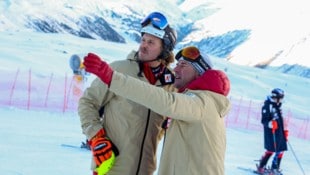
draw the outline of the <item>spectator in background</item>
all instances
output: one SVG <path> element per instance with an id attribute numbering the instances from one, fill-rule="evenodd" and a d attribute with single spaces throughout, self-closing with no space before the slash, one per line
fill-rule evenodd
<path id="1" fill-rule="evenodd" d="M 109 175 L 152 175 L 156 168 L 156 156 L 157 146 L 163 135 L 163 128 L 161 127 L 166 117 L 158 114 L 152 111 L 147 107 L 143 106 L 116 94 L 109 89 L 107 85 L 98 78 L 92 82 L 90 87 L 86 89 L 83 96 L 80 99 L 78 108 L 82 129 L 88 140 L 90 140 L 90 144 L 94 160 L 92 164 L 92 170 L 97 174 L 103 164 L 114 156 L 111 152 L 113 147 L 118 149 L 119 154 L 115 159 L 114 165 L 107 170 Z M 173 85 L 175 78 L 168 65 L 174 61 L 173 49 L 176 43 L 176 32 L 170 26 L 165 16 L 158 12 L 153 12 L 146 17 L 141 23 L 142 28 L 141 33 L 142 37 L 138 51 L 132 51 L 128 56 L 126 60 L 111 62 L 111 66 L 115 70 L 136 79 L 138 79 L 148 84 L 156 86 L 168 91 L 176 91 Z M 97 111 L 104 108 L 102 117 Z M 104 144 L 112 146 L 109 148 L 104 148 Z M 107 150 L 110 154 L 105 154 L 103 150 Z M 97 141 L 98 137 L 102 141 Z M 112 141 L 113 144 L 107 143 Z"/>
<path id="2" fill-rule="evenodd" d="M 284 92 L 281 88 L 276 88 L 271 91 L 271 95 L 267 96 L 267 97 L 262 108 L 262 117 L 261 121 L 263 125 L 264 129 L 264 147 L 266 150 L 264 154 L 260 160 L 259 164 L 257 167 L 257 172 L 261 174 L 269 173 L 271 172 L 276 175 L 281 175 L 280 168 L 280 164 L 284 153 L 287 149 L 288 131 L 285 127 L 283 118 L 282 113 L 282 101 L 284 97 Z M 267 169 L 266 165 L 269 159 L 275 152 L 272 162 L 271 166 L 271 170 Z"/>

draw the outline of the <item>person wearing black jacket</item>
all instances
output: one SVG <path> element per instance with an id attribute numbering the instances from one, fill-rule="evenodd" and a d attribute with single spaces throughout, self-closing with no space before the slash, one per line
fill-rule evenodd
<path id="1" fill-rule="evenodd" d="M 272 162 L 270 171 L 277 175 L 280 174 L 280 164 L 284 153 L 287 149 L 288 130 L 285 127 L 282 112 L 282 101 L 284 97 L 284 92 L 281 88 L 276 88 L 271 91 L 271 95 L 267 96 L 267 97 L 262 108 L 262 117 L 261 122 L 264 128 L 264 147 L 266 150 L 264 154 L 260 160 L 259 164 L 257 167 L 257 173 L 264 174 L 266 170 L 267 172 L 266 165 L 270 157 L 275 153 Z"/>

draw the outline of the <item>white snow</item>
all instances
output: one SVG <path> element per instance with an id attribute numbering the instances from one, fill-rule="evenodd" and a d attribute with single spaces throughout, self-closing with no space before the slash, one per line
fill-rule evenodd
<path id="1" fill-rule="evenodd" d="M 65 34 L 47 34 L 31 32 L 23 29 L 24 17 L 28 15 L 39 17 L 47 14 L 58 19 L 64 17 L 58 14 L 68 15 L 73 19 L 90 12 L 105 13 L 104 9 L 108 8 L 120 10 L 129 10 L 123 6 L 135 7 L 137 11 L 145 14 L 155 9 L 165 13 L 175 26 L 184 21 L 180 20 L 182 12 L 188 13 L 195 19 L 202 19 L 195 24 L 198 28 L 197 32 L 202 35 L 192 32 L 188 38 L 195 39 L 212 35 L 221 34 L 234 29 L 252 29 L 250 40 L 233 51 L 234 62 L 243 65 L 252 65 L 256 60 L 260 61 L 269 57 L 280 50 L 285 50 L 281 56 L 273 65 L 280 65 L 284 63 L 308 65 L 310 26 L 308 22 L 310 14 L 308 0 L 284 1 L 277 0 L 273 1 L 264 0 L 256 1 L 238 0 L 234 1 L 224 0 L 205 1 L 187 0 L 182 3 L 178 0 L 168 1 L 150 1 L 141 7 L 141 1 L 124 1 L 120 0 L 111 2 L 99 0 L 90 1 L 74 0 L 58 1 L 28 0 L 1 0 L 0 5 L 0 34 L 0 110 L 0 175 L 91 175 L 90 164 L 91 155 L 89 151 L 60 146 L 66 144 L 79 146 L 85 138 L 81 130 L 79 118 L 74 105 L 63 112 L 63 100 L 64 79 L 68 78 L 68 85 L 72 75 L 68 62 L 71 55 L 76 54 L 82 57 L 89 52 L 97 53 L 108 62 L 125 58 L 130 51 L 138 48 L 138 44 L 120 44 L 96 40 L 85 39 Z M 291 112 L 293 117 L 297 117 L 303 119 L 309 123 L 310 85 L 310 80 L 305 78 L 231 64 L 227 62 L 211 58 L 216 68 L 225 70 L 231 81 L 231 91 L 228 97 L 236 99 L 252 100 L 256 104 L 263 101 L 273 87 L 279 87 L 286 92 L 283 108 Z M 252 174 L 239 169 L 238 167 L 253 168 L 264 151 L 262 133 L 258 130 L 243 129 L 246 127 L 233 127 L 228 124 L 227 133 L 227 148 L 225 164 L 227 175 L 245 175 Z M 282 163 L 282 167 L 284 175 L 303 175 L 299 162 L 306 173 L 310 172 L 310 165 L 309 140 L 297 138 L 293 134 L 289 140 L 291 146 L 284 156 Z M 55 91 L 51 90 L 48 109 L 43 105 L 33 106 L 45 100 L 47 83 L 52 76 L 57 81 L 52 86 Z M 217 13 L 202 20 L 203 15 L 191 10 L 199 7 L 219 9 Z M 27 87 L 30 75 L 33 89 L 30 97 Z M 84 88 L 95 78 L 92 74 L 85 83 Z M 16 87 L 12 87 L 17 72 L 19 72 Z M 69 101 L 76 104 L 75 98 L 68 98 Z M 174 7 L 176 2 L 180 4 L 179 9 Z M 310 125 L 301 125 L 306 127 L 309 132 Z M 27 105 L 28 98 L 30 102 L 28 110 Z M 158 160 L 161 155 L 158 151 Z M 112 18 L 107 21 L 112 22 Z"/>
<path id="2" fill-rule="evenodd" d="M 74 109 L 63 112 L 61 109 L 52 111 L 44 109 L 21 109 L 13 105 L 9 106 L 0 106 L 0 163 L 0 174 L 7 175 L 33 175 L 38 174 L 53 175 L 57 174 L 62 175 L 69 174 L 80 175 L 91 174 L 89 167 L 91 155 L 89 151 L 85 151 L 73 148 L 62 147 L 61 144 L 79 145 L 85 138 L 82 133 L 77 113 Z M 27 72 L 30 68 L 34 77 L 40 77 L 46 82 L 43 77 L 48 77 L 52 72 L 57 77 L 63 78 L 66 73 L 69 78 L 72 74 L 68 63 L 71 54 L 78 54 L 82 57 L 88 52 L 94 52 L 98 54 L 109 62 L 120 59 L 124 59 L 132 49 L 136 49 L 138 45 L 119 44 L 101 41 L 84 39 L 67 35 L 35 33 L 21 31 L 17 32 L 0 32 L 0 71 L 3 75 L 0 80 L 1 100 L 8 100 L 9 89 L 3 89 L 7 82 L 12 82 L 12 76 L 6 76 L 5 73 L 15 72 L 18 68 L 22 72 Z M 273 87 L 282 87 L 286 93 L 284 108 L 288 108 L 295 114 L 308 118 L 310 112 L 308 108 L 309 100 L 309 89 L 310 83 L 309 79 L 281 74 L 252 68 L 233 65 L 213 58 L 215 67 L 226 71 L 231 81 L 231 90 L 230 97 L 250 99 L 261 102 Z M 259 159 L 263 152 L 262 133 L 259 131 L 228 127 L 227 132 L 227 151 L 225 163 L 227 175 L 245 175 L 250 174 L 236 167 L 254 167 L 254 160 Z M 283 172 L 287 175 L 298 175 L 302 173 L 294 156 L 293 150 L 305 171 L 309 172 L 310 154 L 308 150 L 309 141 L 291 136 L 289 141 L 294 148 L 285 153 L 282 163 Z M 27 88 L 24 88 L 24 94 L 15 95 L 14 101 L 27 97 Z M 31 84 L 39 89 L 43 82 L 37 82 Z M 91 75 L 85 86 L 89 85 L 94 76 Z M 27 75 L 20 75 L 25 78 L 27 83 Z M 39 99 L 39 95 L 32 97 Z M 56 94 L 52 94 L 60 99 Z M 160 154 L 159 150 L 158 159 Z"/>

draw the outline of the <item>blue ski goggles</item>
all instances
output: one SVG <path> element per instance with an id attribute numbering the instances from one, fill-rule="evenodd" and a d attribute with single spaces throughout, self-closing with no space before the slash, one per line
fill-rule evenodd
<path id="1" fill-rule="evenodd" d="M 151 23 L 154 27 L 161 30 L 165 29 L 168 25 L 168 22 L 165 16 L 162 14 L 158 12 L 154 12 L 150 14 L 141 22 L 142 27 L 144 27 L 149 24 Z"/>

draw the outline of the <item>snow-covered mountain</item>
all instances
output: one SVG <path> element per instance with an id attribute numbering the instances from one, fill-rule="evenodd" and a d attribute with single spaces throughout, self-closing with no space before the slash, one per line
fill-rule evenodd
<path id="1" fill-rule="evenodd" d="M 277 71 L 306 77 L 310 77 L 310 63 L 306 60 L 310 55 L 310 26 L 305 22 L 310 16 L 310 7 L 305 5 L 306 0 L 298 0 L 293 2 L 276 0 L 270 2 L 266 0 L 254 1 L 238 0 L 231 2 L 227 0 L 211 0 L 198 1 L 194 0 L 150 1 L 140 1 L 136 0 L 128 1 L 116 0 L 112 1 L 96 0 L 89 1 L 77 0 L 50 1 L 42 0 L 1 0 L 0 5 L 0 30 L 30 30 L 48 33 L 67 33 L 86 38 L 107 40 L 121 43 L 136 42 L 140 40 L 140 22 L 145 15 L 153 11 L 159 11 L 165 14 L 173 27 L 177 30 L 179 43 L 175 49 L 194 44 L 198 46 L 208 53 L 219 58 L 238 64 L 271 69 Z"/>
<path id="2" fill-rule="evenodd" d="M 0 175 L 35 175 L 44 173 L 44 175 L 64 175 L 69 174 L 80 175 L 91 174 L 89 166 L 91 152 L 61 145 L 66 144 L 78 146 L 86 139 L 82 133 L 79 119 L 75 105 L 78 99 L 73 95 L 81 92 L 73 82 L 72 71 L 69 65 L 69 60 L 72 54 L 78 53 L 81 57 L 90 52 L 97 53 L 104 59 L 110 62 L 125 58 L 129 51 L 138 47 L 136 43 L 125 44 L 82 38 L 67 34 L 52 34 L 24 31 L 6 31 L 0 33 L 0 73 L 1 77 L 0 82 L 0 138 L 4 138 L 0 144 Z M 257 130 L 262 128 L 259 120 L 261 103 L 270 92 L 273 87 L 279 87 L 285 89 L 285 97 L 283 105 L 284 115 L 289 122 L 290 132 L 289 140 L 293 147 L 285 153 L 281 167 L 285 175 L 304 175 L 299 166 L 305 167 L 305 172 L 310 172 L 310 152 L 305 148 L 309 147 L 309 140 L 299 138 L 309 138 L 309 107 L 310 100 L 309 95 L 310 79 L 249 67 L 233 64 L 223 60 L 211 57 L 216 68 L 225 70 L 231 82 L 231 90 L 229 94 L 233 107 L 230 114 L 226 117 L 227 135 L 227 147 L 225 159 L 225 175 L 249 175 L 248 171 L 242 169 L 247 168 L 255 168 L 255 160 L 259 158 L 263 152 L 263 133 Z M 84 85 L 86 89 L 96 76 L 89 75 Z M 157 159 L 159 163 L 163 142 L 159 146 Z M 296 162 L 295 153 L 299 157 Z"/>
<path id="3" fill-rule="evenodd" d="M 225 173 L 229 175 L 246 175 L 250 173 L 244 168 L 254 168 L 256 163 L 253 159 L 258 159 L 263 152 L 263 145 L 262 132 L 255 130 L 262 125 L 257 121 L 260 109 L 257 105 L 261 103 L 273 87 L 284 88 L 286 96 L 282 106 L 289 112 L 285 116 L 290 122 L 289 150 L 285 153 L 281 167 L 285 175 L 303 175 L 310 171 L 310 153 L 305 148 L 309 147 L 309 140 L 300 139 L 299 136 L 307 138 L 309 134 L 309 97 L 310 79 L 280 73 L 246 66 L 233 64 L 225 60 L 241 64 L 253 66 L 266 61 L 275 69 L 284 69 L 291 72 L 290 66 L 303 61 L 295 58 L 306 58 L 309 47 L 308 35 L 298 30 L 307 28 L 296 25 L 296 30 L 291 28 L 292 32 L 288 32 L 287 38 L 297 37 L 289 42 L 279 39 L 276 33 L 268 27 L 268 31 L 260 30 L 255 25 L 259 20 L 242 25 L 244 21 L 240 21 L 233 15 L 238 15 L 243 9 L 234 10 L 249 5 L 245 1 L 244 4 L 221 4 L 221 0 L 206 1 L 200 0 L 176 0 L 167 2 L 162 0 L 150 1 L 93 0 L 89 1 L 81 0 L 0 0 L 0 73 L 2 77 L 0 81 L 0 114 L 0 137 L 5 138 L 0 144 L 0 174 L 4 175 L 39 174 L 51 175 L 60 174 L 70 174 L 79 175 L 91 173 L 89 168 L 90 152 L 63 146 L 63 144 L 77 146 L 86 138 L 82 133 L 74 102 L 74 96 L 70 95 L 80 91 L 72 91 L 72 71 L 68 65 L 71 54 L 78 54 L 81 58 L 89 52 L 97 53 L 108 62 L 120 59 L 124 59 L 131 49 L 137 49 L 138 45 L 135 40 L 139 39 L 139 23 L 145 14 L 155 10 L 164 12 L 178 32 L 180 41 L 176 50 L 186 44 L 196 44 L 219 58 L 211 57 L 216 68 L 226 71 L 231 83 L 230 99 L 233 105 L 232 111 L 237 117 L 230 115 L 226 117 L 227 133 L 227 146 L 225 162 Z M 83 87 L 89 86 L 95 76 L 90 74 Z M 100 31 L 106 31 L 104 34 L 112 34 L 103 41 Z M 158 162 L 163 145 L 161 141 L 158 151 Z M 304 62 L 304 66 L 295 70 L 302 71 L 309 67 Z M 248 121 L 256 123 L 255 128 L 250 127 Z M 249 8 L 246 12 L 250 15 L 255 10 Z M 119 38 L 128 44 L 112 39 Z M 270 5 L 265 0 L 255 0 Z M 273 62 L 263 58 L 275 58 Z M 230 120 L 234 123 L 239 125 L 229 125 Z M 234 3 L 238 3 L 243 0 L 233 0 Z M 252 59 L 250 65 L 247 59 Z M 30 19 L 37 19 L 38 23 Z M 260 64 L 261 68 L 266 65 Z M 232 12 L 228 13 L 229 8 Z M 73 111 L 69 110 L 71 106 Z M 278 9 L 274 10 L 279 13 Z"/>

